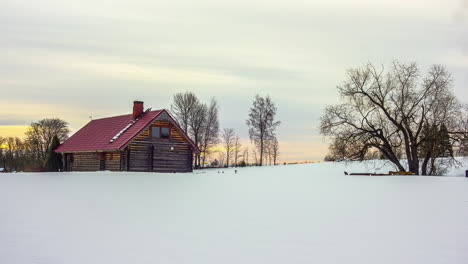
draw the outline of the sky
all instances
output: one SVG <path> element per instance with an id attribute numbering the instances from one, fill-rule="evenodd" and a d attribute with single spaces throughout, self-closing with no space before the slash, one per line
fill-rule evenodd
<path id="1" fill-rule="evenodd" d="M 223 1 L 217 0 L 175 1 L 111 0 L 44 0 L 38 1 L 0 0 L 0 136 L 22 136 L 27 125 L 42 118 L 58 117 L 67 121 L 74 133 L 92 119 L 130 113 L 133 100 L 143 100 L 146 107 L 170 109 L 173 93 L 191 91 L 206 103 L 214 96 L 220 104 L 220 123 L 222 128 L 234 128 L 247 145 L 248 129 L 245 122 L 255 94 L 270 95 L 278 108 L 277 117 L 282 123 L 277 132 L 280 143 L 281 160 L 320 160 L 326 155 L 329 142 L 318 133 L 319 120 L 325 106 L 339 102 L 336 86 L 345 80 L 347 69 L 361 66 L 367 62 L 389 65 L 395 60 L 418 63 L 423 73 L 433 64 L 445 65 L 454 79 L 454 92 L 464 104 L 468 102 L 468 0 L 367 0 L 345 1 L 334 0 L 314 1 L 284 0 L 269 1 L 249 0 Z"/>

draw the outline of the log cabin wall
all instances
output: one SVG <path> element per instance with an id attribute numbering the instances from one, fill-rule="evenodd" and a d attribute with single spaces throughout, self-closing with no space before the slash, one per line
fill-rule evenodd
<path id="1" fill-rule="evenodd" d="M 98 156 L 96 152 L 90 152 L 88 153 L 73 153 L 72 160 L 70 164 L 70 170 L 73 171 L 98 171 L 100 168 L 100 161 Z"/>
<path id="2" fill-rule="evenodd" d="M 119 151 L 115 152 L 106 152 L 104 153 L 105 161 L 105 170 L 116 171 L 120 171 L 121 169 L 120 158 L 121 152 L 117 152 Z"/>
<path id="3" fill-rule="evenodd" d="M 121 156 L 119 150 L 114 152 L 93 152 L 75 153 L 71 153 L 67 154 L 68 168 L 66 168 L 70 171 L 97 171 L 101 170 L 120 171 L 121 169 Z"/>
<path id="4" fill-rule="evenodd" d="M 193 156 L 191 146 L 184 137 L 173 124 L 169 120 L 168 115 L 163 114 L 151 125 L 170 126 L 171 128 L 171 134 L 170 138 L 155 138 L 151 137 L 150 132 L 151 126 L 147 128 L 136 138 L 128 146 L 129 152 L 128 165 L 128 170 L 133 171 L 175 172 L 192 172 L 192 158 Z"/>

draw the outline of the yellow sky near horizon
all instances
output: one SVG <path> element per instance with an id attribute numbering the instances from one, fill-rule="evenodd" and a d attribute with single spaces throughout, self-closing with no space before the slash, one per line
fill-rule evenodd
<path id="1" fill-rule="evenodd" d="M 16 137 L 23 138 L 28 126 L 26 125 L 0 125 L 0 137 L 6 138 L 9 137 Z"/>

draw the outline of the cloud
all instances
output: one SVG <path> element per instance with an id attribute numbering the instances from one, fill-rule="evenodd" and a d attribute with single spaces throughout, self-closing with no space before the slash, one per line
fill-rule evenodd
<path id="1" fill-rule="evenodd" d="M 295 0 L 285 1 L 225 1 L 203 0 L 198 1 L 88 0 L 36 1 L 6 0 L 0 10 L 0 84 L 1 103 L 0 112 L 0 124 L 27 124 L 33 120 L 56 115 L 70 122 L 73 129 L 78 129 L 89 121 L 89 116 L 98 117 L 129 113 L 133 99 L 144 100 L 147 107 L 169 108 L 173 93 L 191 90 L 206 101 L 215 96 L 220 103 L 222 127 L 234 127 L 243 137 L 248 137 L 245 121 L 254 94 L 270 95 L 278 105 L 278 117 L 283 123 L 278 132 L 286 154 L 297 157 L 322 156 L 327 144 L 313 138 L 318 135 L 318 119 L 325 105 L 338 102 L 336 87 L 344 78 L 346 69 L 358 66 L 368 61 L 386 64 L 396 59 L 404 61 L 416 61 L 424 67 L 434 63 L 445 63 L 454 76 L 457 94 L 462 94 L 468 82 L 466 75 L 468 69 L 462 55 L 466 33 L 466 1 L 451 0 L 411 1 L 398 0 L 316 1 Z M 458 10 L 458 20 L 454 22 L 454 10 Z M 294 140 L 303 135 L 301 142 Z"/>

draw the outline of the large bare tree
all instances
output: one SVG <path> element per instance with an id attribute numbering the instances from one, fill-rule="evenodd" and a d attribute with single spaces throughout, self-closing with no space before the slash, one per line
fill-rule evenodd
<path id="1" fill-rule="evenodd" d="M 416 174 L 427 174 L 427 164 L 421 167 L 421 146 L 431 139 L 424 132 L 424 126 L 440 128 L 444 124 L 450 133 L 458 130 L 456 121 L 460 114 L 461 108 L 451 90 L 452 78 L 444 67 L 439 65 L 433 65 L 426 75 L 422 78 L 416 63 L 403 63 L 395 62 L 387 73 L 382 65 L 379 69 L 369 63 L 363 67 L 348 70 L 348 76 L 342 85 L 338 86 L 338 90 L 343 102 L 339 104 L 328 106 L 322 116 L 320 129 L 322 134 L 333 138 L 332 149 L 346 158 L 363 160 L 367 153 L 375 149 L 402 171 L 408 170 Z M 423 165 L 425 159 L 435 159 L 434 152 L 423 156 Z M 402 161 L 402 157 L 406 160 L 407 168 Z"/>
<path id="2" fill-rule="evenodd" d="M 51 118 L 49 119 L 43 119 L 36 122 L 31 123 L 26 132 L 26 142 L 31 153 L 34 159 L 38 161 L 44 161 L 53 138 L 56 135 L 60 142 L 66 141 L 70 132 L 67 122 L 58 118 Z"/>
<path id="3" fill-rule="evenodd" d="M 275 136 L 275 132 L 276 128 L 280 125 L 280 121 L 276 121 L 275 119 L 277 108 L 269 96 L 263 97 L 256 95 L 253 103 L 250 109 L 248 119 L 245 121 L 249 128 L 249 132 L 250 140 L 253 141 L 260 155 L 258 165 L 262 166 L 263 163 L 267 140 Z"/>

